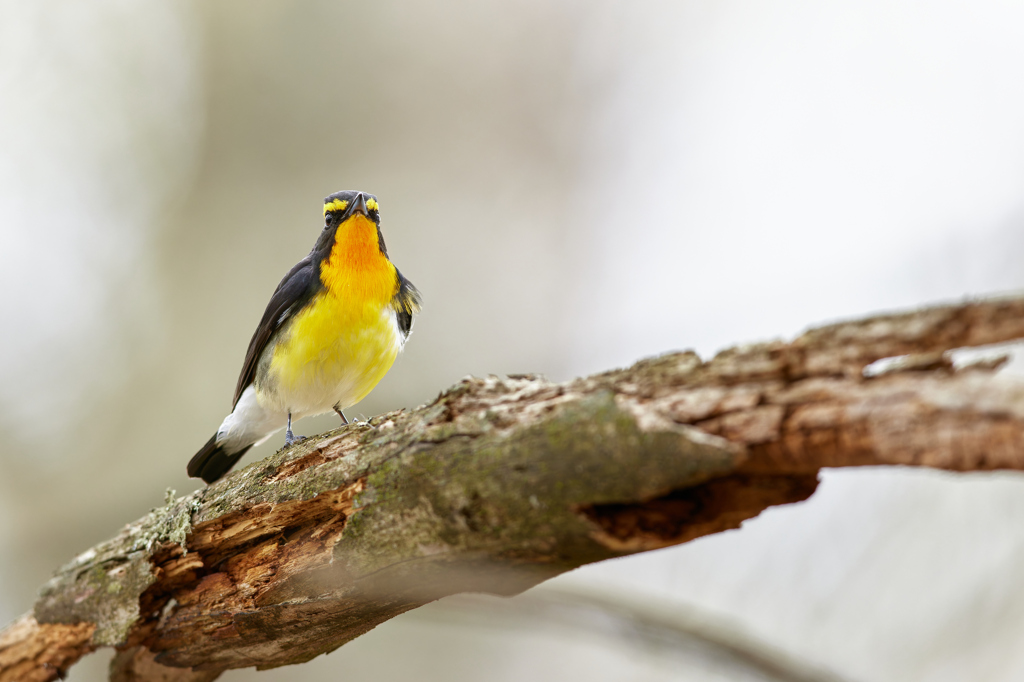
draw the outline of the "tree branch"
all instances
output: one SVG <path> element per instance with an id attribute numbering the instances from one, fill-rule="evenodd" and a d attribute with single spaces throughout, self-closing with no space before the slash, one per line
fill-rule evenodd
<path id="1" fill-rule="evenodd" d="M 414 611 L 407 616 L 433 624 L 455 623 L 459 625 L 484 626 L 505 630 L 516 628 L 536 633 L 539 628 L 589 633 L 607 638 L 610 644 L 632 646 L 647 654 L 654 652 L 682 657 L 686 661 L 702 660 L 712 664 L 723 679 L 746 679 L 751 677 L 779 682 L 844 682 L 843 678 L 824 668 L 792 656 L 762 641 L 732 624 L 684 604 L 667 605 L 651 603 L 638 595 L 626 598 L 618 589 L 614 598 L 601 591 L 558 588 L 540 586 L 514 599 L 496 599 L 482 595 L 462 595 L 450 597 L 428 607 Z"/>
<path id="2" fill-rule="evenodd" d="M 1024 338 L 1024 297 L 948 306 L 833 325 L 810 331 L 791 343 L 774 342 L 731 349 L 704 363 L 692 352 L 670 354 L 615 371 L 558 385 L 533 376 L 465 380 L 418 410 L 392 413 L 317 436 L 251 465 L 214 485 L 161 507 L 68 564 L 45 586 L 33 612 L 0 633 L 0 680 L 54 680 L 83 655 L 99 646 L 116 646 L 113 680 L 213 680 L 224 669 L 254 666 L 264 668 L 303 662 L 348 642 L 387 619 L 447 595 L 470 591 L 512 595 L 582 564 L 683 542 L 734 527 L 769 506 L 800 501 L 814 493 L 820 467 L 908 463 L 957 470 L 1022 469 L 1024 458 L 1024 383 L 993 373 L 998 362 L 954 369 L 948 350 Z M 866 367 L 879 359 L 907 356 L 884 367 Z"/>

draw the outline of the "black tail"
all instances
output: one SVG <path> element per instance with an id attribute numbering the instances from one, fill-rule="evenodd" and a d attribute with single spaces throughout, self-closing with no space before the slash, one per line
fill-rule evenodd
<path id="1" fill-rule="evenodd" d="M 237 451 L 228 453 L 223 446 L 216 444 L 216 433 L 194 456 L 187 465 L 187 472 L 190 477 L 203 479 L 207 484 L 211 484 L 226 474 L 235 464 L 253 445 L 247 446 Z"/>

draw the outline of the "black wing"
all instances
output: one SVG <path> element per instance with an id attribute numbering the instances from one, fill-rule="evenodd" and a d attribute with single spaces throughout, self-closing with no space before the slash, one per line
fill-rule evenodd
<path id="1" fill-rule="evenodd" d="M 398 286 L 391 303 L 396 312 L 398 325 L 403 337 L 407 338 L 411 329 L 413 314 L 420 312 L 421 300 L 421 295 L 414 285 L 399 272 L 396 267 Z"/>
<path id="2" fill-rule="evenodd" d="M 242 393 L 254 380 L 260 357 L 274 333 L 312 298 L 321 287 L 312 258 L 312 253 L 294 266 L 278 285 L 250 342 L 241 373 L 238 380 L 232 406 L 236 405 Z"/>

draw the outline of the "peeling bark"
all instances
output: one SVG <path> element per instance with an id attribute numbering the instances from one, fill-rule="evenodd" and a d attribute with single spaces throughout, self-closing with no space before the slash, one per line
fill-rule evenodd
<path id="1" fill-rule="evenodd" d="M 582 564 L 679 543 L 735 527 L 772 505 L 802 501 L 814 492 L 820 467 L 891 464 L 925 465 L 958 471 L 1024 468 L 1024 383 L 994 373 L 1001 361 L 985 361 L 957 371 L 949 357 L 950 349 L 1024 339 L 1024 297 L 934 308 L 817 328 L 790 343 L 775 342 L 729 349 L 706 363 L 690 351 L 642 361 L 632 367 L 557 385 L 535 376 L 465 380 L 416 411 L 390 413 L 304 441 L 229 476 L 209 488 L 168 503 L 63 567 L 44 588 L 33 612 L 0 633 L 0 680 L 55 680 L 81 656 L 102 645 L 118 648 L 111 679 L 206 682 L 228 668 L 298 664 L 339 646 L 394 616 L 452 593 L 475 591 L 512 595 Z M 867 366 L 892 356 L 905 356 L 881 368 Z"/>

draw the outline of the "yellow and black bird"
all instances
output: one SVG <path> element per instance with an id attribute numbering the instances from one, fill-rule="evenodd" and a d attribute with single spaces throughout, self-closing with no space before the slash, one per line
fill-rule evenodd
<path id="1" fill-rule="evenodd" d="M 234 396 L 233 410 L 223 421 L 215 434 L 188 463 L 187 474 L 211 483 L 226 474 L 251 446 L 261 443 L 282 428 L 287 428 L 286 445 L 294 442 L 291 420 L 336 410 L 344 423 L 348 423 L 342 410 L 362 400 L 387 373 L 409 336 L 413 315 L 419 311 L 420 293 L 390 262 L 379 225 L 379 209 L 376 197 L 360 191 L 342 191 L 326 197 L 324 205 L 324 227 L 311 252 L 290 270 L 277 287 L 250 342 Z"/>

